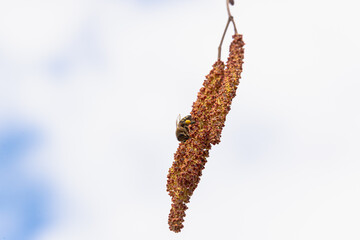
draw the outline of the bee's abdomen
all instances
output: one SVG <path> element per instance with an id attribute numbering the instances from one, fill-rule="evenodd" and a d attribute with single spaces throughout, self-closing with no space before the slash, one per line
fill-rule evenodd
<path id="1" fill-rule="evenodd" d="M 179 134 L 177 138 L 178 140 L 179 141 L 184 142 L 189 139 L 189 136 L 184 134 L 180 134 L 180 136 Z"/>
<path id="2" fill-rule="evenodd" d="M 185 142 L 188 138 L 189 140 L 189 136 L 187 132 L 183 130 L 180 130 L 179 132 L 179 128 L 176 132 L 176 136 L 178 140 L 178 141 Z"/>

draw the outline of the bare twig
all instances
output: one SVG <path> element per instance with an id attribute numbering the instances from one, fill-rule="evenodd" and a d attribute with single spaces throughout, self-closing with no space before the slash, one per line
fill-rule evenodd
<path id="1" fill-rule="evenodd" d="M 237 30 L 235 23 L 235 22 L 232 15 L 231 14 L 229 4 L 234 5 L 234 0 L 226 0 L 226 3 L 228 15 L 228 20 L 223 34 L 222 37 L 220 44 L 218 48 L 218 60 L 222 59 L 221 58 L 221 50 L 222 44 L 228 28 L 230 22 L 232 22 L 232 23 L 234 27 L 234 31 L 236 35 L 238 33 Z"/>
<path id="2" fill-rule="evenodd" d="M 235 23 L 233 19 L 233 17 L 230 11 L 229 3 L 231 3 L 231 5 L 234 5 L 234 0 L 227 0 L 227 8 L 228 16 L 232 22 L 234 27 L 235 34 L 237 34 L 237 29 Z"/>
<path id="3" fill-rule="evenodd" d="M 221 58 L 221 49 L 224 38 L 230 22 L 231 21 L 229 17 L 224 31 L 222 36 L 220 44 L 218 48 L 218 60 L 222 59 Z"/>

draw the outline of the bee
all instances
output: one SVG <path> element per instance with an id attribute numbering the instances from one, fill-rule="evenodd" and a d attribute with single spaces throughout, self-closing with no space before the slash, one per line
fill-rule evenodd
<path id="1" fill-rule="evenodd" d="M 193 121 L 191 115 L 188 115 L 183 118 L 179 115 L 176 121 L 176 136 L 179 142 L 185 142 L 188 138 L 189 140 L 189 130 L 188 126 L 191 124 L 195 123 L 195 121 Z"/>

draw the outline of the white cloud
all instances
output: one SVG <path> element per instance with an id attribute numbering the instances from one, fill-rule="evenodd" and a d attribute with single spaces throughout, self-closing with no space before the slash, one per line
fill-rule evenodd
<path id="1" fill-rule="evenodd" d="M 80 1 L 30 1 L 3 1 L 0 6 L 0 38 L 1 50 L 12 58 L 30 61 L 38 60 L 57 48 L 67 43 L 72 36 L 78 31 L 80 23 L 85 19 L 81 19 L 87 16 L 87 5 Z"/>
<path id="2" fill-rule="evenodd" d="M 7 66 L 6 79 L 0 75 L 2 102 L 0 113 L 5 116 L 15 115 L 40 124 L 49 140 L 41 158 L 33 160 L 34 172 L 43 169 L 56 194 L 54 205 L 54 224 L 39 234 L 38 240 L 141 238 L 148 237 L 160 239 L 178 238 L 187 239 L 201 238 L 306 239 L 313 237 L 335 239 L 343 232 L 349 233 L 346 238 L 357 237 L 356 220 L 357 206 L 360 196 L 353 183 L 358 181 L 358 133 L 357 88 L 359 75 L 357 71 L 359 49 L 356 43 L 360 35 L 353 31 L 355 24 L 353 11 L 341 18 L 332 18 L 339 8 L 343 11 L 345 6 L 327 2 L 329 8 L 324 13 L 323 4 L 307 1 L 297 4 L 283 1 L 273 2 L 237 2 L 232 11 L 246 44 L 243 78 L 224 131 L 222 143 L 213 148 L 201 181 L 189 205 L 183 233 L 176 235 L 168 231 L 167 222 L 170 200 L 165 191 L 166 175 L 177 146 L 173 132 L 176 115 L 188 113 L 204 78 L 216 60 L 217 48 L 226 20 L 226 6 L 215 1 L 198 1 L 147 9 L 131 3 L 110 1 L 92 2 L 72 1 L 27 3 L 11 1 L 0 6 L 0 65 Z M 62 58 L 73 70 L 63 76 L 55 76 L 45 67 L 52 56 Z M 80 32 L 88 28 L 96 44 L 84 47 L 90 40 Z M 223 60 L 231 37 L 227 36 L 223 48 Z M 355 6 L 356 2 L 346 1 L 348 5 Z M 99 63 L 91 61 L 100 55 Z"/>

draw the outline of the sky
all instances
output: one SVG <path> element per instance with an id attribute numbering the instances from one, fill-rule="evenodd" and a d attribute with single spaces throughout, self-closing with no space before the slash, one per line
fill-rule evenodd
<path id="1" fill-rule="evenodd" d="M 181 239 L 227 239 L 277 240 L 360 239 L 360 209 L 360 152 L 359 72 L 360 60 L 359 3 L 355 0 L 318 0 L 236 1 L 231 11 L 246 44 L 242 78 L 222 135 L 221 143 L 213 147 L 200 182 L 189 203 L 182 233 L 169 232 L 167 222 L 171 201 L 166 191 L 166 177 L 178 145 L 175 135 L 175 122 L 178 115 L 188 114 L 204 79 L 217 57 L 217 50 L 227 19 L 225 1 L 215 0 L 178 1 L 72 0 L 0 1 L 0 240 Z M 223 47 L 222 60 L 226 59 L 233 29 L 229 28 Z"/>

